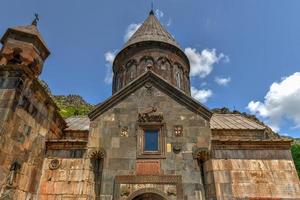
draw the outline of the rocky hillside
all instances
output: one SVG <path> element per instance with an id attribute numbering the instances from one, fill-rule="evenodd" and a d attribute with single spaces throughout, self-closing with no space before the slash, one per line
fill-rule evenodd
<path id="1" fill-rule="evenodd" d="M 68 96 L 62 95 L 53 95 L 54 99 L 57 105 L 60 109 L 60 111 L 61 115 L 65 118 L 67 118 L 71 116 L 82 115 L 86 115 L 92 110 L 93 106 L 85 101 L 81 96 L 77 95 L 66 95 Z"/>
<path id="2" fill-rule="evenodd" d="M 74 94 L 68 95 L 53 95 L 51 91 L 46 82 L 40 80 L 40 82 L 48 93 L 54 100 L 59 108 L 60 108 L 60 112 L 63 117 L 66 118 L 73 116 L 77 116 L 86 115 L 92 110 L 93 106 L 85 101 L 80 95 L 72 95 Z"/>

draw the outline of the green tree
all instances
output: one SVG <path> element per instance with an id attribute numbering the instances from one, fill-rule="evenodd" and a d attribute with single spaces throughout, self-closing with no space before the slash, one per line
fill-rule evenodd
<path id="1" fill-rule="evenodd" d="M 299 178 L 300 176 L 300 146 L 299 144 L 295 144 L 293 145 L 292 145 L 291 149 L 292 155 L 295 165 Z"/>

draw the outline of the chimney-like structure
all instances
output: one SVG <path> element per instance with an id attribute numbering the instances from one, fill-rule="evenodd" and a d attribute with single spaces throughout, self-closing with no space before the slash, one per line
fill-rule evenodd
<path id="1" fill-rule="evenodd" d="M 0 52 L 0 67 L 4 65 L 19 65 L 28 68 L 32 73 L 34 77 L 38 77 L 42 71 L 44 60 L 49 56 L 50 52 L 47 47 L 46 44 L 40 34 L 37 27 L 37 17 L 31 25 L 21 26 L 10 28 L 7 30 L 1 39 L 1 43 L 3 44 L 2 48 Z"/>

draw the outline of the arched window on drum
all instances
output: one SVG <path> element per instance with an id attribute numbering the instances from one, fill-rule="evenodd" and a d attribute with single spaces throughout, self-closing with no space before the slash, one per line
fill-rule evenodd
<path id="1" fill-rule="evenodd" d="M 150 56 L 146 56 L 142 58 L 140 62 L 140 67 L 139 67 L 142 72 L 142 73 L 149 70 L 153 69 L 154 65 L 154 63 L 153 58 L 149 57 Z"/>
<path id="2" fill-rule="evenodd" d="M 178 64 L 175 64 L 174 67 L 175 73 L 174 73 L 175 75 L 175 79 L 176 87 L 180 89 L 183 89 L 183 71 L 182 67 Z"/>
<path id="3" fill-rule="evenodd" d="M 159 58 L 157 62 L 158 68 L 158 70 L 161 76 L 166 79 L 169 80 L 171 79 L 171 75 L 170 71 L 171 69 L 171 65 L 169 61 L 166 57 L 162 57 L 160 58 Z"/>
<path id="4" fill-rule="evenodd" d="M 118 72 L 116 80 L 117 84 L 117 90 L 121 89 L 122 85 L 123 77 L 123 72 L 121 71 L 119 71 L 119 74 Z"/>
<path id="5" fill-rule="evenodd" d="M 137 72 L 137 65 L 135 60 L 130 60 L 126 65 L 127 76 L 126 76 L 128 80 L 127 82 L 131 82 L 136 76 Z"/>

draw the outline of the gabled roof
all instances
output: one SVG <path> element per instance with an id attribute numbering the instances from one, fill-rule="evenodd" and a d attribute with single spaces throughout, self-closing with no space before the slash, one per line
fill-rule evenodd
<path id="1" fill-rule="evenodd" d="M 124 48 L 125 48 L 133 44 L 146 41 L 157 41 L 167 43 L 172 45 L 180 49 L 179 45 L 178 44 L 172 36 L 171 34 L 166 31 L 166 30 L 155 16 L 153 11 L 151 11 L 148 17 L 144 22 L 132 36 L 127 42 L 124 46 Z"/>
<path id="2" fill-rule="evenodd" d="M 163 78 L 149 70 L 127 85 L 102 103 L 98 104 L 88 115 L 91 120 L 93 120 L 106 111 L 127 97 L 135 91 L 144 86 L 147 82 L 151 82 L 154 86 L 162 91 L 173 99 L 189 109 L 194 112 L 199 114 L 208 121 L 212 114 L 208 108 L 197 101 L 191 97 L 187 95 L 164 80 Z"/>
<path id="3" fill-rule="evenodd" d="M 41 43 L 47 54 L 47 57 L 50 53 L 50 52 L 46 44 L 46 43 L 42 37 L 36 25 L 32 24 L 31 25 L 19 26 L 11 28 L 8 28 L 8 29 L 1 39 L 1 43 L 3 44 L 8 36 L 10 32 L 24 33 L 36 38 Z"/>
<path id="4" fill-rule="evenodd" d="M 264 130 L 267 128 L 239 114 L 213 114 L 211 118 L 210 123 L 211 129 L 230 130 Z"/>
<path id="5" fill-rule="evenodd" d="M 73 117 L 70 117 L 66 119 L 67 127 L 65 130 L 66 131 L 88 131 L 90 126 L 90 119 L 86 116 L 77 116 Z"/>

